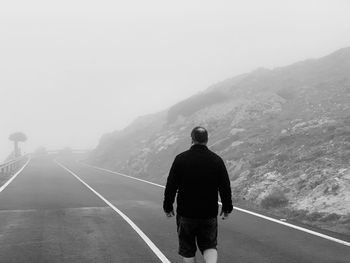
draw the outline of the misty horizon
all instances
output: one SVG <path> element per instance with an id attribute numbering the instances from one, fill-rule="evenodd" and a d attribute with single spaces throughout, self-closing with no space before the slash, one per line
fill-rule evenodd
<path id="1" fill-rule="evenodd" d="M 0 39 L 2 44 L 2 58 L 0 65 L 2 73 L 0 78 L 1 92 L 0 106 L 2 119 L 0 161 L 9 155 L 13 147 L 8 137 L 12 132 L 21 131 L 28 135 L 28 141 L 22 145 L 24 152 L 30 152 L 41 146 L 51 149 L 68 147 L 82 149 L 93 149 L 103 134 L 122 129 L 132 122 L 136 117 L 161 111 L 221 81 L 260 68 L 277 68 L 312 58 L 322 57 L 342 48 L 350 46 L 350 19 L 347 15 L 350 5 L 347 1 L 298 1 L 286 4 L 275 1 L 245 3 L 241 2 L 193 2 L 164 3 L 160 1 L 145 3 L 135 1 L 129 4 L 111 3 L 98 5 L 94 2 L 64 1 L 59 4 L 50 4 L 40 1 L 28 4 L 20 0 L 21 4 L 5 3 L 1 9 Z"/>

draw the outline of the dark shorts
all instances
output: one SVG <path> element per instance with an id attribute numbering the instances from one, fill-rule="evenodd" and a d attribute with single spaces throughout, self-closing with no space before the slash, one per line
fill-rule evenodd
<path id="1" fill-rule="evenodd" d="M 198 246 L 198 247 L 202 254 L 205 250 L 210 249 L 216 249 L 217 245 L 217 218 L 205 219 L 199 219 L 187 218 L 177 215 L 177 229 L 179 241 L 179 254 L 184 257 L 194 257 Z"/>

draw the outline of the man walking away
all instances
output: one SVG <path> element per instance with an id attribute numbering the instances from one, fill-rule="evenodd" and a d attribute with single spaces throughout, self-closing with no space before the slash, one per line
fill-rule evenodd
<path id="1" fill-rule="evenodd" d="M 206 263 L 217 263 L 217 227 L 218 205 L 218 194 L 219 192 L 222 204 L 221 214 L 225 220 L 233 209 L 232 204 L 230 183 L 227 171 L 223 160 L 217 155 L 207 148 L 208 134 L 205 128 L 201 127 L 196 127 L 191 131 L 192 145 L 190 149 L 176 156 L 169 173 L 165 190 L 163 206 L 164 211 L 168 217 L 174 216 L 173 205 L 177 192 L 177 214 L 176 218 L 179 243 L 179 254 L 182 256 L 185 263 L 192 263 L 196 262 L 195 257 L 197 246 L 203 255 Z"/>

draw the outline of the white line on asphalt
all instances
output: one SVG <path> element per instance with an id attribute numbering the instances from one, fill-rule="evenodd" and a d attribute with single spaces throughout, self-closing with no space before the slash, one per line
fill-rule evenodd
<path id="1" fill-rule="evenodd" d="M 161 262 L 166 263 L 171 263 L 160 250 L 156 246 L 133 221 L 117 208 L 110 202 L 85 182 L 77 175 L 69 169 L 57 161 L 55 160 L 56 163 L 71 174 L 82 183 L 95 194 L 117 213 L 131 226 L 150 248 L 156 255 L 160 260 Z"/>
<path id="2" fill-rule="evenodd" d="M 265 216 L 251 211 L 236 207 L 233 207 L 237 210 L 240 211 L 259 217 L 276 223 L 287 226 L 291 228 L 299 230 L 316 236 L 335 242 L 342 244 L 346 246 L 350 246 L 350 243 L 343 240 L 332 237 L 318 232 L 314 231 L 301 227 L 294 225 L 293 224 L 281 221 L 280 220 Z"/>
<path id="3" fill-rule="evenodd" d="M 121 173 L 106 169 L 84 163 L 83 163 L 84 165 L 100 170 L 108 172 L 122 176 L 136 180 L 143 182 L 160 187 L 165 188 L 163 185 L 158 184 L 148 181 L 134 177 Z"/>
<path id="4" fill-rule="evenodd" d="M 285 222 L 260 214 L 247 210 L 238 207 L 234 207 L 234 209 L 252 215 L 283 225 L 298 230 L 317 236 L 331 241 L 345 245 L 350 247 L 350 242 L 346 242 L 346 241 L 329 236 L 318 232 L 314 231 Z M 110 170 L 91 165 L 90 165 L 83 163 L 84 165 L 100 170 L 108 172 L 126 177 L 136 180 L 140 181 L 160 187 L 165 188 L 165 186 L 154 183 L 144 180 L 130 176 Z M 219 204 L 222 205 L 221 201 Z"/>
<path id="5" fill-rule="evenodd" d="M 16 178 L 28 164 L 30 160 L 30 159 L 29 157 L 27 161 L 23 166 L 23 167 L 12 176 L 5 184 L 0 187 L 0 193 Z"/>

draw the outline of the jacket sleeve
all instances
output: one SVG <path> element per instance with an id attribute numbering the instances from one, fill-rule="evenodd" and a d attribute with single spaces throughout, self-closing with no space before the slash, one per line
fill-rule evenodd
<path id="1" fill-rule="evenodd" d="M 173 211 L 173 205 L 178 188 L 179 175 L 178 162 L 177 158 L 176 157 L 171 167 L 167 181 L 164 196 L 163 208 L 165 212 L 169 212 Z"/>
<path id="2" fill-rule="evenodd" d="M 231 189 L 230 182 L 227 170 L 223 160 L 220 160 L 219 165 L 219 183 L 218 188 L 222 204 L 222 210 L 226 213 L 231 213 L 233 209 L 231 193 Z"/>

